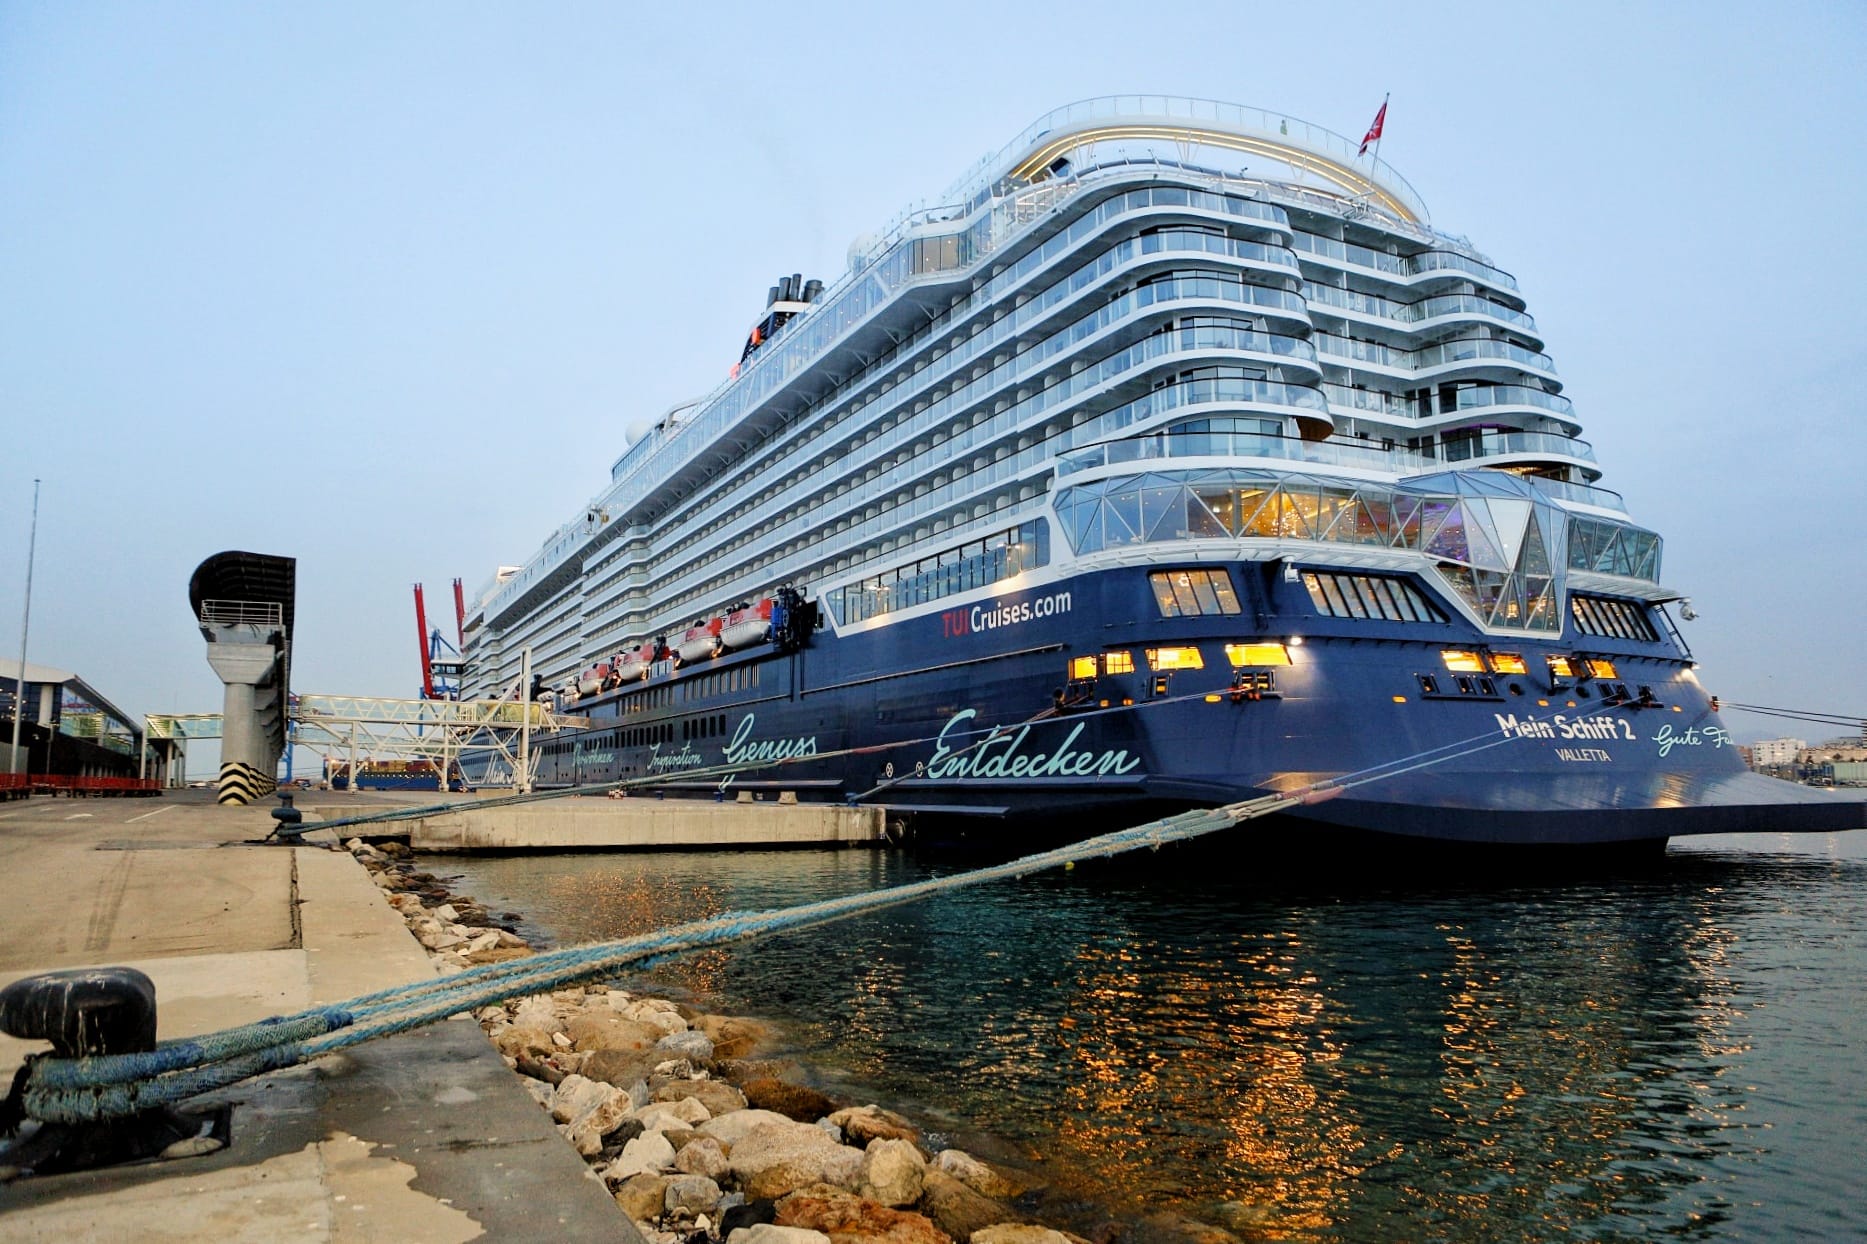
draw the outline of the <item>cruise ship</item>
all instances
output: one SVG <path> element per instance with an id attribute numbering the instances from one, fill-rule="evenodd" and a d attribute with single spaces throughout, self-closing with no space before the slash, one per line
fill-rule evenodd
<path id="1" fill-rule="evenodd" d="M 980 838 L 1238 800 L 1340 778 L 1353 787 L 1286 822 L 1313 834 L 1490 844 L 1654 844 L 1684 833 L 1855 828 L 1864 805 L 1748 773 L 1667 607 L 1682 597 L 1661 581 L 1662 542 L 1611 492 L 1516 278 L 1465 238 L 1436 229 L 1417 190 L 1364 144 L 1279 112 L 1176 97 L 1110 97 L 1046 114 L 938 197 L 849 248 L 847 271 L 829 282 L 786 275 L 769 291 L 724 385 L 635 429 L 601 490 L 522 566 L 502 568 L 468 611 L 465 694 L 550 693 L 591 724 L 539 747 L 536 782 L 570 786 L 654 776 L 677 788 L 881 803 L 898 814 L 965 818 Z"/>

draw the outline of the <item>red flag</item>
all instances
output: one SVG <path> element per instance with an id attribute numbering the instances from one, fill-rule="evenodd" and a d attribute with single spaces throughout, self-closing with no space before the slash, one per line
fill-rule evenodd
<path id="1" fill-rule="evenodd" d="M 1387 107 L 1387 102 L 1385 99 L 1361 143 L 1358 155 L 1365 155 L 1371 145 L 1377 142 L 1381 138 Z"/>

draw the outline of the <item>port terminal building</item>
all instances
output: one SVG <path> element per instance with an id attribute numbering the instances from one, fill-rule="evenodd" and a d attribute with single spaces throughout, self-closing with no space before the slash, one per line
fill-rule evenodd
<path id="1" fill-rule="evenodd" d="M 0 773 L 109 778 L 162 777 L 170 758 L 166 748 L 144 756 L 145 731 L 140 723 L 73 671 L 0 658 Z M 16 753 L 12 745 L 15 717 L 19 717 L 19 746 Z"/>

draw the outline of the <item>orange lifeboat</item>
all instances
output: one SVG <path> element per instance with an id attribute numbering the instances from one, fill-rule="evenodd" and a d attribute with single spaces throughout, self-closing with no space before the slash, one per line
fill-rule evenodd
<path id="1" fill-rule="evenodd" d="M 731 611 L 725 616 L 720 638 L 724 648 L 730 650 L 742 649 L 766 642 L 769 638 L 774 600 L 767 598 L 747 607 Z"/>
<path id="2" fill-rule="evenodd" d="M 717 617 L 705 623 L 690 627 L 674 649 L 684 665 L 690 665 L 713 658 L 720 649 L 720 634 L 724 625 L 724 619 Z"/>

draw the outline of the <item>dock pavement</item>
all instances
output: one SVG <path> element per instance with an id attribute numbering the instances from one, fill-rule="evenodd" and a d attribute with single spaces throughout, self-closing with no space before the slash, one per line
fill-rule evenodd
<path id="1" fill-rule="evenodd" d="M 207 1156 L 29 1178 L 0 1186 L 0 1237 L 9 1241 L 136 1240 L 139 1244 L 210 1239 L 360 1242 L 567 1239 L 640 1243 L 639 1234 L 470 1019 L 458 1017 L 415 1032 L 366 1043 L 308 1065 L 238 1084 L 200 1101 L 232 1103 L 231 1143 Z M 36 799 L 0 804 L 0 985 L 43 970 L 124 964 L 147 972 L 157 988 L 159 1038 L 195 1035 L 424 978 L 436 970 L 359 863 L 342 850 L 255 844 L 270 830 L 272 801 L 244 808 L 218 808 L 210 791 L 186 791 L 151 799 Z M 44 1045 L 0 1036 L 0 1073 L 8 1084 L 25 1053 Z M 364 793 L 315 799 L 360 811 L 396 800 Z"/>

